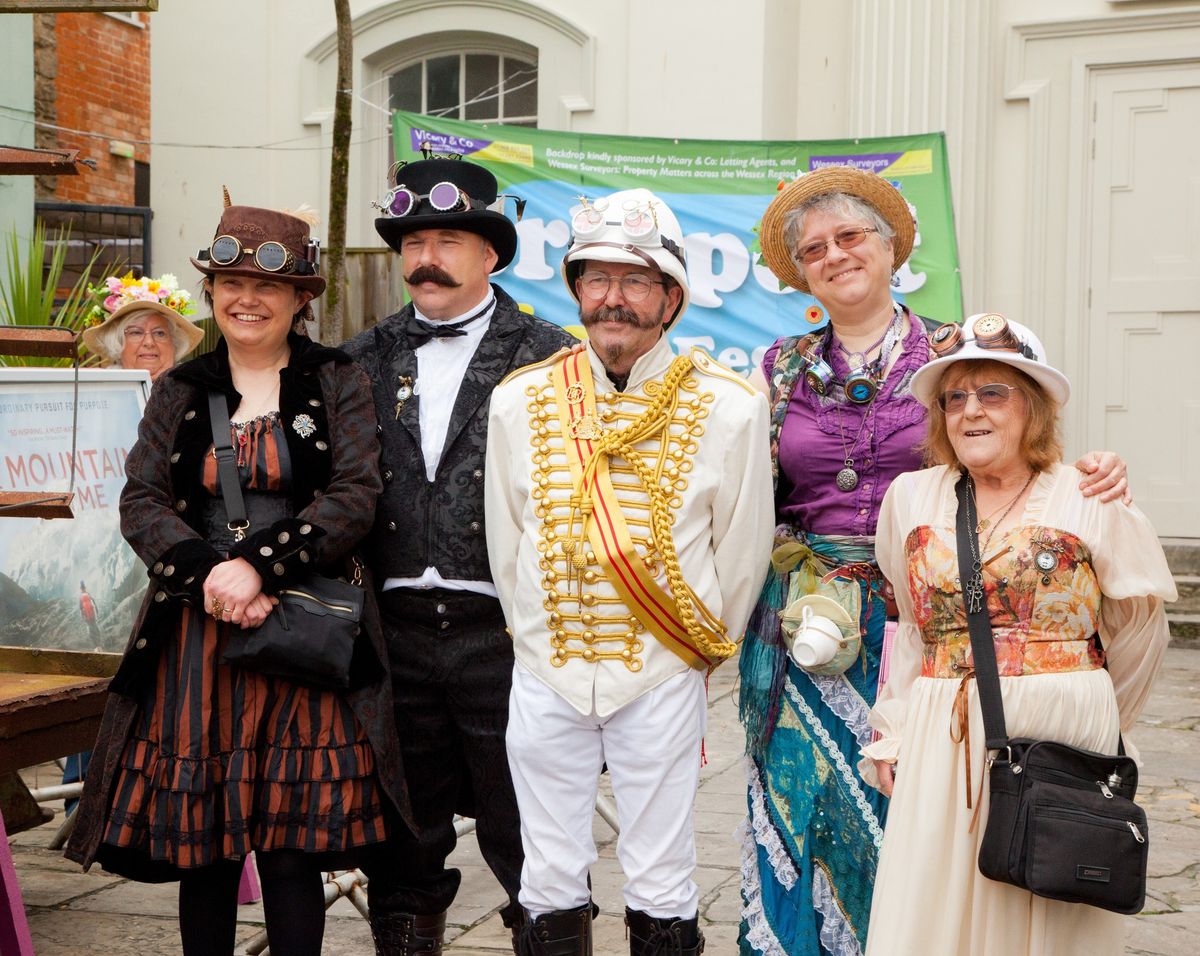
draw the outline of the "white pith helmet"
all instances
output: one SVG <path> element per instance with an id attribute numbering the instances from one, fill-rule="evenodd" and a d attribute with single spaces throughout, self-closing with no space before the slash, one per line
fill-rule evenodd
<path id="1" fill-rule="evenodd" d="M 646 188 L 619 191 L 597 200 L 585 200 L 571 210 L 572 241 L 562 262 L 561 273 L 572 297 L 578 300 L 575 284 L 585 261 L 611 262 L 656 268 L 676 281 L 681 289 L 680 303 L 667 325 L 672 325 L 685 311 L 690 300 L 682 231 L 674 214 L 666 204 Z"/>

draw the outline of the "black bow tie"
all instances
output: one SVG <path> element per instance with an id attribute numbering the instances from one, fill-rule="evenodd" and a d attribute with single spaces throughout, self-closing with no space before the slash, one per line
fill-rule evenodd
<path id="1" fill-rule="evenodd" d="M 483 307 L 468 317 L 456 323 L 450 324 L 440 322 L 434 323 L 421 320 L 415 314 L 406 321 L 405 329 L 410 347 L 415 350 L 426 344 L 433 338 L 443 338 L 463 336 L 467 334 L 465 328 L 493 308 L 494 300 L 490 297 Z"/>
<path id="2" fill-rule="evenodd" d="M 405 328 L 410 347 L 416 349 L 424 345 L 434 338 L 441 338 L 463 336 L 467 334 L 464 328 L 473 318 L 459 323 L 451 324 L 440 323 L 434 324 L 425 322 L 412 315 L 407 322 Z"/>

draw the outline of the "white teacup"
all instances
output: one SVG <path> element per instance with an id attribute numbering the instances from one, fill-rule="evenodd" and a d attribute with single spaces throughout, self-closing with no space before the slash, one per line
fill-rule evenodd
<path id="1" fill-rule="evenodd" d="M 829 663 L 843 646 L 843 637 L 841 629 L 835 621 L 814 613 L 810 606 L 803 606 L 800 623 L 795 633 L 791 648 L 791 656 L 800 667 L 810 669 Z"/>

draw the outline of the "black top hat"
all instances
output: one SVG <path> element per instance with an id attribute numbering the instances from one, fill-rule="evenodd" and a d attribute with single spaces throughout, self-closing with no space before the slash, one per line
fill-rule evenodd
<path id="1" fill-rule="evenodd" d="M 428 229 L 458 229 L 478 234 L 492 243 L 498 257 L 496 272 L 508 265 L 516 254 L 517 235 L 514 223 L 501 213 L 485 208 L 496 202 L 498 189 L 494 175 L 482 166 L 462 160 L 435 158 L 405 164 L 396 171 L 393 184 L 389 184 L 389 197 L 392 186 L 408 190 L 417 197 L 418 205 L 405 216 L 390 215 L 388 209 L 374 221 L 377 232 L 392 249 L 400 253 L 402 237 L 408 233 Z M 466 198 L 457 209 L 439 210 L 430 203 L 429 194 L 436 184 L 448 182 L 459 188 Z"/>

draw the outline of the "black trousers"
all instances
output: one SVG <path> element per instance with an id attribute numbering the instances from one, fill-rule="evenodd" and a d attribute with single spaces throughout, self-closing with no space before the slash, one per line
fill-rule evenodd
<path id="1" fill-rule="evenodd" d="M 366 868 L 372 910 L 432 915 L 448 909 L 458 889 L 462 874 L 444 865 L 456 842 L 452 816 L 457 812 L 476 819 L 476 834 L 482 855 L 510 899 L 502 915 L 507 926 L 519 911 L 517 900 L 523 859 L 518 812 L 505 747 L 513 651 L 498 600 L 483 595 L 443 589 L 393 589 L 382 593 L 380 603 L 391 668 L 396 719 L 409 795 L 418 836 L 398 826 L 383 855 Z"/>

